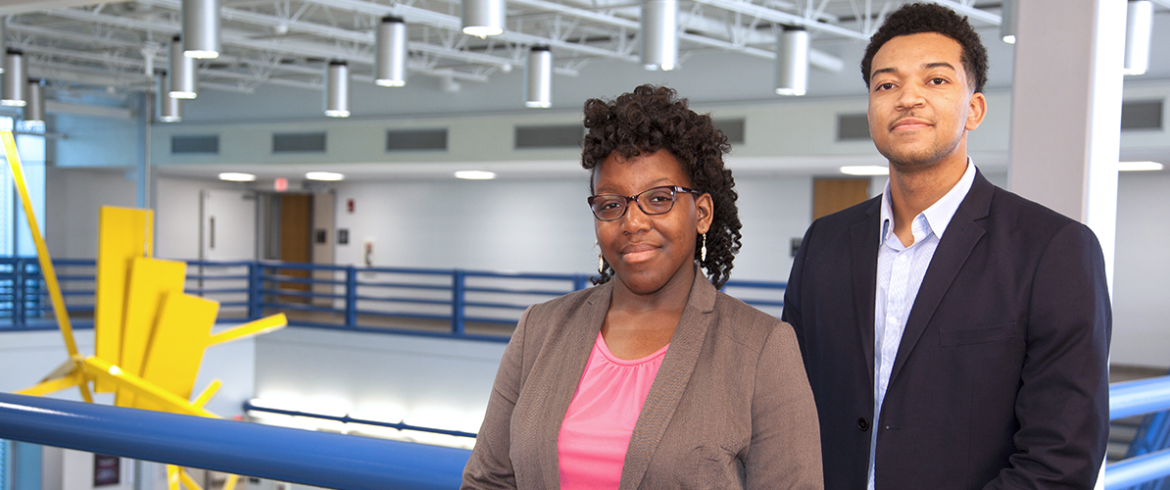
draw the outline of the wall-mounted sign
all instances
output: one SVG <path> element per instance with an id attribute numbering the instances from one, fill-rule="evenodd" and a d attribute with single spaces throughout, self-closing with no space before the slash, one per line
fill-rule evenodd
<path id="1" fill-rule="evenodd" d="M 94 454 L 94 487 L 120 485 L 120 458 L 116 456 Z"/>

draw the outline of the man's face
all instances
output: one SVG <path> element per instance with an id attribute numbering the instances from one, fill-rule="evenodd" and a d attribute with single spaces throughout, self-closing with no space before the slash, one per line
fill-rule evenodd
<path id="1" fill-rule="evenodd" d="M 975 129 L 983 119 L 985 101 L 982 94 L 973 94 L 961 60 L 961 45 L 951 38 L 935 33 L 919 33 L 895 37 L 884 44 L 874 56 L 870 76 L 868 116 L 870 132 L 876 147 L 882 155 L 889 159 L 895 170 L 903 173 L 925 170 L 945 161 L 966 161 L 966 131 Z"/>

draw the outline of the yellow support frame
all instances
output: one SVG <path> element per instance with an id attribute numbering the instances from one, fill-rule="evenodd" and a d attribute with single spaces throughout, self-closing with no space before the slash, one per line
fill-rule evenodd
<path id="1" fill-rule="evenodd" d="M 36 220 L 28 190 L 24 173 L 12 131 L 0 131 L 0 139 L 3 143 L 6 158 L 12 173 L 38 255 L 39 264 L 50 295 L 55 316 L 61 331 L 68 353 L 71 358 L 79 354 L 59 283 L 50 256 Z M 86 384 L 78 384 L 83 398 L 86 402 L 93 402 L 92 394 Z"/>

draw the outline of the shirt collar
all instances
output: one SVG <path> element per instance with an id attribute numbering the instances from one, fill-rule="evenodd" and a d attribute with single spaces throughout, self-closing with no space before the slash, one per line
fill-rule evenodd
<path id="1" fill-rule="evenodd" d="M 976 169 L 972 161 L 968 156 L 966 169 L 960 180 L 941 198 L 925 210 L 919 215 L 924 217 L 929 227 L 940 240 L 958 208 L 968 193 L 973 184 Z M 890 196 L 890 183 L 888 179 L 882 195 L 881 220 L 882 225 L 879 231 L 879 243 L 884 243 L 891 232 L 893 217 L 892 204 Z"/>

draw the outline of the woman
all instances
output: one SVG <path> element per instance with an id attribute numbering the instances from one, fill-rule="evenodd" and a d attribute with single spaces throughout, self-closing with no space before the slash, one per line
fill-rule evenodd
<path id="1" fill-rule="evenodd" d="M 590 201 L 600 253 L 599 286 L 529 308 L 523 315 L 503 357 L 477 443 L 463 477 L 463 488 L 577 489 L 694 488 L 822 488 L 818 426 L 813 401 L 792 329 L 778 320 L 717 291 L 726 281 L 741 239 L 731 172 L 723 167 L 722 155 L 730 149 L 725 136 L 713 127 L 709 116 L 695 114 L 671 89 L 644 85 L 609 102 L 597 99 L 586 101 L 583 166 L 592 171 Z"/>

